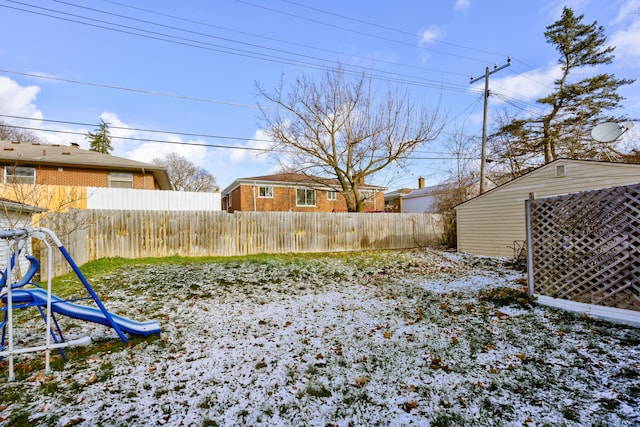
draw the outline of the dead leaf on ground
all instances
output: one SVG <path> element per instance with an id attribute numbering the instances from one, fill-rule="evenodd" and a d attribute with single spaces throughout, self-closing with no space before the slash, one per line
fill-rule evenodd
<path id="1" fill-rule="evenodd" d="M 360 377 L 359 377 L 354 380 L 354 384 L 353 385 L 358 388 L 360 388 L 364 386 L 368 381 L 368 378 L 364 376 Z"/>
<path id="2" fill-rule="evenodd" d="M 81 417 L 77 417 L 70 420 L 66 423 L 65 422 L 64 427 L 71 427 L 79 424 L 85 421 L 85 419 Z"/>
<path id="3" fill-rule="evenodd" d="M 400 406 L 404 411 L 408 413 L 412 410 L 417 408 L 417 402 L 416 400 L 412 400 L 414 401 L 406 402 L 402 403 Z"/>

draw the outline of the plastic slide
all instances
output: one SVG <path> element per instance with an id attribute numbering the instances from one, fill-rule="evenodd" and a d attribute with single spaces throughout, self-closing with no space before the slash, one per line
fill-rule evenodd
<path id="1" fill-rule="evenodd" d="M 71 303 L 52 294 L 51 299 L 52 304 L 51 307 L 52 311 L 68 317 L 96 323 L 111 327 L 109 321 L 100 309 Z M 114 321 L 123 332 L 135 335 L 146 336 L 156 334 L 160 334 L 161 330 L 159 323 L 155 321 L 145 322 L 137 322 L 114 314 L 110 314 Z M 43 289 L 36 288 L 34 289 L 17 289 L 12 291 L 12 303 L 34 303 L 45 307 L 47 303 L 47 292 Z M 2 299 L 6 298 L 5 294 Z"/>

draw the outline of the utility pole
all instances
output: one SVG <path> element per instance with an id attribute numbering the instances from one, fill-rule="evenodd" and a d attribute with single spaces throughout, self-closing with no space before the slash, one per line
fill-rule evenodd
<path id="1" fill-rule="evenodd" d="M 485 193 L 486 169 L 486 156 L 487 134 L 488 108 L 489 86 L 489 76 L 511 65 L 511 58 L 508 56 L 507 63 L 499 67 L 495 64 L 493 69 L 491 72 L 489 67 L 486 67 L 484 78 L 485 82 L 484 99 L 484 111 L 482 135 L 481 160 L 480 173 L 480 194 Z M 471 77 L 470 84 L 480 81 L 483 77 L 475 78 Z"/>

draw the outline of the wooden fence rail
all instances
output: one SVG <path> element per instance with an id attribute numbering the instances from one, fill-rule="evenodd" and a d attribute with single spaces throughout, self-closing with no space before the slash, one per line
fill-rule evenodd
<path id="1" fill-rule="evenodd" d="M 50 215 L 40 224 L 55 231 L 78 265 L 104 257 L 121 257 L 130 258 L 179 256 L 229 256 L 261 253 L 326 252 L 408 248 L 435 245 L 441 241 L 442 229 L 439 215 L 429 214 L 307 213 L 277 212 L 237 212 L 233 214 L 219 211 L 171 211 L 76 210 L 68 212 Z M 56 254 L 53 260 L 55 274 L 59 275 L 68 271 L 62 259 Z"/>

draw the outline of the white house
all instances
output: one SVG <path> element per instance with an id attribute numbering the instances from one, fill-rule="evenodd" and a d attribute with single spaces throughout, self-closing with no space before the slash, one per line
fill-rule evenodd
<path id="1" fill-rule="evenodd" d="M 446 183 L 427 187 L 421 187 L 407 194 L 402 197 L 402 212 L 407 213 L 438 213 L 437 206 L 438 195 L 450 188 Z"/>
<path id="2" fill-rule="evenodd" d="M 442 194 L 453 190 L 455 183 L 447 182 L 432 186 L 424 187 L 424 178 L 419 178 L 419 188 L 409 193 L 402 196 L 402 212 L 409 213 L 440 213 L 438 207 L 438 201 Z M 474 195 L 479 193 L 479 182 L 476 180 L 466 180 L 464 185 L 465 187 L 465 193 Z M 487 188 L 494 188 L 495 184 L 489 180 Z"/>

